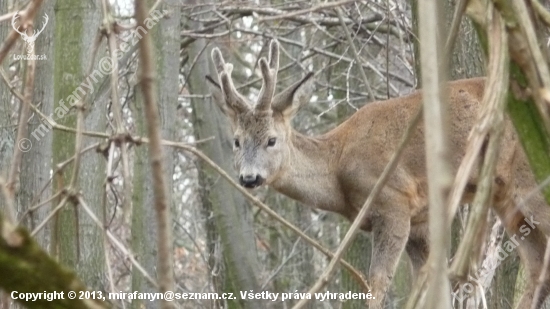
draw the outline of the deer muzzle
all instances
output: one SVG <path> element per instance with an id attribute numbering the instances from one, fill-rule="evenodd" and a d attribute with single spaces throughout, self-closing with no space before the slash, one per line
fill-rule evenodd
<path id="1" fill-rule="evenodd" d="M 255 174 L 244 175 L 240 174 L 239 179 L 240 184 L 246 188 L 255 188 L 261 186 L 264 182 L 265 181 L 259 174 L 253 175 Z"/>

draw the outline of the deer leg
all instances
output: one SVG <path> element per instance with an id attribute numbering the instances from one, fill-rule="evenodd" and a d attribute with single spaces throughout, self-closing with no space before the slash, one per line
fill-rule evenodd
<path id="1" fill-rule="evenodd" d="M 516 308 L 519 309 L 531 309 L 533 303 L 536 304 L 536 308 L 540 308 L 544 302 L 550 291 L 550 277 L 547 270 L 547 275 L 543 282 L 539 282 L 539 277 L 543 270 L 544 256 L 546 238 L 540 231 L 534 230 L 528 236 L 518 236 L 522 233 L 516 234 L 520 239 L 519 252 L 521 259 L 524 264 L 527 274 L 527 280 L 524 292 Z M 536 288 L 539 288 L 538 298 L 535 299 Z M 520 237 L 524 237 L 523 241 Z"/>
<path id="2" fill-rule="evenodd" d="M 514 206 L 518 204 L 511 198 L 507 198 L 496 202 L 494 208 L 501 220 L 509 235 L 512 243 L 517 244 L 517 249 L 523 264 L 527 273 L 527 280 L 524 292 L 516 308 L 519 309 L 531 309 L 533 303 L 536 304 L 536 308 L 540 308 L 550 292 L 550 270 L 546 270 L 546 277 L 543 282 L 539 282 L 539 278 L 543 270 L 544 258 L 546 247 L 547 238 L 544 232 L 546 221 L 544 214 L 538 213 L 533 214 L 527 209 L 520 210 Z M 510 243 L 501 247 L 507 252 L 516 248 Z M 540 284 L 540 287 L 537 299 L 534 300 L 536 291 Z"/>
<path id="3" fill-rule="evenodd" d="M 425 264 L 429 254 L 429 230 L 428 223 L 424 221 L 424 223 L 412 225 L 410 235 L 408 241 L 406 245 L 406 250 L 409 257 L 411 261 L 413 267 L 414 277 L 418 277 L 417 276 L 420 270 Z"/>
<path id="4" fill-rule="evenodd" d="M 385 214 L 378 214 L 373 216 L 372 242 L 373 246 L 371 263 L 369 273 L 369 283 L 371 284 L 373 299 L 368 302 L 371 309 L 382 309 L 384 306 L 385 296 L 397 267 L 400 257 L 406 246 L 410 230 L 410 217 L 400 209 L 390 211 L 385 208 Z"/>
<path id="5" fill-rule="evenodd" d="M 550 290 L 550 274 L 548 274 L 550 270 L 546 270 L 546 277 L 543 282 L 539 281 L 540 274 L 543 272 L 543 268 L 546 240 L 545 236 L 540 229 L 536 229 L 530 230 L 528 235 L 525 235 L 526 229 L 530 226 L 527 224 L 521 224 L 525 227 L 512 235 L 516 235 L 516 239 L 518 239 L 519 245 L 518 249 L 521 259 L 524 264 L 527 275 L 527 280 L 524 292 L 516 308 L 519 309 L 532 309 L 532 304 L 536 304 L 536 308 L 540 308 L 549 294 Z M 535 295 L 537 287 L 539 290 L 537 297 Z M 525 218 L 525 220 L 530 220 L 529 218 Z"/>

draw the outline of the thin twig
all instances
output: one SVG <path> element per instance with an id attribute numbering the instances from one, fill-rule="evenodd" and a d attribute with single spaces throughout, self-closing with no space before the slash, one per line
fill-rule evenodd
<path id="1" fill-rule="evenodd" d="M 537 309 L 540 305 L 537 300 L 540 298 L 540 293 L 541 293 L 546 281 L 547 281 L 548 267 L 550 263 L 550 239 L 547 240 L 547 241 L 542 268 L 542 270 L 539 276 L 536 288 L 535 290 L 532 304 L 531 309 Z"/>
<path id="2" fill-rule="evenodd" d="M 541 4 L 540 4 L 538 0 L 531 0 L 531 3 L 535 12 L 540 16 L 542 21 L 548 26 L 550 27 L 550 12 Z"/>
<path id="3" fill-rule="evenodd" d="M 343 0 L 341 1 L 329 2 L 320 4 L 316 6 L 306 9 L 300 10 L 296 10 L 285 14 L 267 17 L 261 18 L 260 17 L 259 21 L 262 22 L 273 20 L 288 18 L 290 17 L 302 15 L 313 12 L 328 8 L 337 7 L 350 3 L 355 2 L 355 0 Z"/>
<path id="4" fill-rule="evenodd" d="M 110 239 L 111 243 L 116 247 L 131 261 L 133 266 L 137 268 L 147 280 L 150 283 L 155 287 L 158 287 L 158 283 L 153 279 L 135 258 L 131 251 L 124 246 L 109 230 L 105 229 L 102 223 L 88 206 L 81 196 L 77 196 L 78 203 L 82 208 L 101 230 L 105 232 L 106 236 Z"/>
<path id="5" fill-rule="evenodd" d="M 376 101 L 375 97 L 369 81 L 363 68 L 361 59 L 354 42 L 348 29 L 345 23 L 341 8 L 336 6 L 336 11 L 342 27 L 348 41 L 348 43 L 352 50 L 355 61 L 358 65 L 359 70 L 363 79 L 364 84 L 367 89 L 369 97 L 371 101 Z"/>
<path id="6" fill-rule="evenodd" d="M 110 83 L 111 81 L 111 105 L 115 122 L 115 134 L 119 135 L 126 133 L 122 117 L 122 109 L 120 104 L 119 91 L 119 83 L 117 53 L 117 41 L 116 34 L 114 30 L 115 22 L 113 17 L 110 11 L 110 7 L 106 0 L 103 0 L 103 8 L 104 22 L 103 27 L 106 29 L 110 56 L 112 65 Z M 125 180 L 130 180 L 130 172 L 128 150 L 128 144 L 122 141 L 119 145 L 122 162 L 122 173 Z M 130 218 L 126 217 L 131 213 L 130 208 L 130 203 L 132 195 L 131 181 L 123 181 L 123 196 L 122 203 L 126 221 Z"/>
<path id="7" fill-rule="evenodd" d="M 111 187 L 112 173 L 112 167 L 114 156 L 114 149 L 112 141 L 108 147 L 108 158 L 106 166 L 106 178 L 103 193 L 102 205 L 103 217 L 103 225 L 99 227 L 102 231 L 103 244 L 105 259 L 105 264 L 107 271 L 107 276 L 111 292 L 115 293 L 116 291 L 112 268 L 110 260 L 107 231 L 108 224 L 106 222 L 106 217 L 108 204 L 108 200 L 107 196 L 110 185 Z M 125 302 L 121 300 L 121 306 L 125 309 Z"/>
<path id="8" fill-rule="evenodd" d="M 57 206 L 48 214 L 40 224 L 32 231 L 30 235 L 34 236 L 46 225 L 61 208 L 63 208 L 69 199 L 67 194 L 64 191 L 64 195 Z"/>
<path id="9" fill-rule="evenodd" d="M 445 54 L 449 55 L 451 54 L 455 44 L 457 35 L 459 31 L 463 15 L 466 9 L 467 4 L 469 0 L 458 0 L 458 2 L 455 6 L 455 10 L 445 45 Z M 446 57 L 449 58 L 451 57 Z"/>

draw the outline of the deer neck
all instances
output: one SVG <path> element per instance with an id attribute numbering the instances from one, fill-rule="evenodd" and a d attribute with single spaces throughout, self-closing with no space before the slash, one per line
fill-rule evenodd
<path id="1" fill-rule="evenodd" d="M 341 149 L 338 144 L 340 142 L 326 135 L 315 137 L 307 137 L 293 130 L 290 140 L 290 151 L 286 166 L 275 181 L 270 185 L 277 191 L 309 206 L 326 210 L 337 212 L 343 203 L 342 193 L 340 191 L 337 179 L 337 173 L 336 169 L 339 156 L 338 149 Z"/>

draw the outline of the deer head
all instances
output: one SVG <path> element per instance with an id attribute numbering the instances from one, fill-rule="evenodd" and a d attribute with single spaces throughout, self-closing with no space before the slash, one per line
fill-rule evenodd
<path id="1" fill-rule="evenodd" d="M 234 137 L 233 148 L 234 152 L 235 166 L 239 173 L 240 184 L 247 188 L 254 188 L 266 184 L 270 184 L 284 169 L 287 165 L 291 148 L 291 119 L 302 105 L 309 101 L 309 97 L 305 96 L 298 98 L 297 91 L 314 74 L 310 73 L 297 82 L 275 96 L 275 92 L 279 62 L 279 47 L 277 41 L 271 41 L 269 51 L 269 55 L 267 60 L 263 57 L 258 61 L 263 80 L 262 86 L 256 104 L 252 104 L 236 90 L 231 77 L 233 66 L 225 62 L 221 52 L 217 47 L 212 50 L 212 59 L 218 74 L 219 85 L 209 77 L 206 78 L 214 85 L 212 90 L 214 99 L 224 114 L 229 117 L 233 130 Z"/>
<path id="2" fill-rule="evenodd" d="M 39 30 L 34 30 L 32 35 L 31 36 L 27 35 L 27 29 L 25 29 L 25 33 L 19 30 L 19 26 L 16 27 L 16 21 L 20 16 L 19 12 L 18 12 L 12 16 L 12 25 L 15 31 L 21 35 L 24 41 L 30 44 L 30 43 L 34 43 L 39 34 L 44 30 L 47 24 L 49 19 L 47 14 L 45 14 L 44 18 L 45 20 L 43 25 L 41 29 Z"/>

